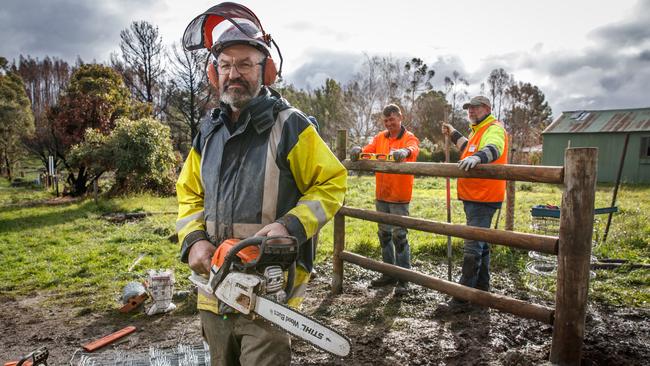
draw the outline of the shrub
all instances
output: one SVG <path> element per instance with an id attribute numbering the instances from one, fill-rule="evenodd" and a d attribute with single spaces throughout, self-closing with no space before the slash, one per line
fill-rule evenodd
<path id="1" fill-rule="evenodd" d="M 106 136 L 94 130 L 87 130 L 84 142 L 75 146 L 73 152 L 76 161 L 82 161 L 95 172 L 99 174 L 106 171 L 113 171 L 115 181 L 111 190 L 113 194 L 120 193 L 150 191 L 161 194 L 173 194 L 175 178 L 174 168 L 177 164 L 177 159 L 172 147 L 169 128 L 153 118 L 145 118 L 137 120 L 121 119 L 117 120 L 115 129 Z"/>

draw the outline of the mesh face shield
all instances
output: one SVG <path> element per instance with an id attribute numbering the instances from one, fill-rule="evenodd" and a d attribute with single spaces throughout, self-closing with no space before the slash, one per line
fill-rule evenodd
<path id="1" fill-rule="evenodd" d="M 247 8 L 241 5 L 227 2 L 212 7 L 192 20 L 185 30 L 182 41 L 184 49 L 191 51 L 204 48 L 218 52 L 230 44 L 239 43 L 249 44 L 260 49 L 268 55 L 270 50 L 270 37 L 264 32 L 263 28 L 255 14 Z"/>

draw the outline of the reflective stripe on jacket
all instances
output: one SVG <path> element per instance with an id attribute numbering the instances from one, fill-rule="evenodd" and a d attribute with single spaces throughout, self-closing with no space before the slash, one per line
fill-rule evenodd
<path id="1" fill-rule="evenodd" d="M 488 164 L 507 164 L 508 160 L 508 140 L 506 132 L 501 123 L 490 114 L 486 119 L 476 126 L 472 126 L 472 132 L 467 143 L 465 148 L 462 152 L 461 159 L 474 154 L 483 149 L 486 145 L 491 144 L 499 150 L 500 156 Z M 503 202 L 505 196 L 506 180 L 501 180 L 466 178 L 458 178 L 457 185 L 458 198 L 461 200 L 478 202 L 493 203 Z"/>
<path id="2" fill-rule="evenodd" d="M 298 305 L 296 299 L 301 299 L 313 265 L 313 246 L 310 238 L 331 219 L 342 205 L 347 183 L 347 172 L 320 137 L 313 126 L 299 110 L 292 108 L 277 92 L 265 87 L 261 95 L 251 100 L 241 112 L 236 130 L 231 134 L 225 124 L 229 115 L 217 109 L 202 125 L 179 177 L 176 187 L 179 206 L 177 229 L 179 240 L 186 249 L 198 235 L 205 235 L 216 245 L 229 238 L 247 238 L 266 225 L 276 221 L 282 222 L 292 236 L 297 237 L 300 243 L 298 267 L 294 288 L 302 291 L 292 293 L 288 304 Z M 198 301 L 198 308 L 218 312 L 216 302 L 200 295 Z M 182 260 L 187 261 L 187 253 L 182 251 Z"/>
<path id="3" fill-rule="evenodd" d="M 382 201 L 394 203 L 407 203 L 411 200 L 414 175 L 376 173 L 376 199 Z M 363 148 L 363 153 L 373 153 L 388 154 L 394 150 L 405 148 L 409 149 L 412 153 L 404 160 L 407 162 L 412 162 L 416 161 L 419 150 L 419 140 L 402 126 L 400 134 L 396 138 L 391 138 L 387 130 L 381 132 L 373 138 L 372 142 Z"/>

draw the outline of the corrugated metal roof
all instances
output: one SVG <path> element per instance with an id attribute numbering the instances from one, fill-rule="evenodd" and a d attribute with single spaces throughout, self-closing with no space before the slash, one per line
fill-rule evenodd
<path id="1" fill-rule="evenodd" d="M 650 107 L 646 108 L 627 109 L 607 110 L 592 110 L 566 111 L 557 119 L 543 131 L 543 134 L 552 133 L 592 133 L 625 132 L 637 132 L 646 131 L 650 132 Z"/>

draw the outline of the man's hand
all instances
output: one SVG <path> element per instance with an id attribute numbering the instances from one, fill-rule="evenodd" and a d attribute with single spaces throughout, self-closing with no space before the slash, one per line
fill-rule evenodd
<path id="1" fill-rule="evenodd" d="M 480 159 L 478 156 L 472 155 L 473 156 L 469 156 L 464 159 L 460 160 L 458 163 L 458 167 L 463 170 L 468 171 L 473 168 L 480 164 Z"/>
<path id="2" fill-rule="evenodd" d="M 442 126 L 442 134 L 445 136 L 451 136 L 455 130 L 453 126 L 450 124 L 443 123 Z"/>
<path id="3" fill-rule="evenodd" d="M 289 236 L 289 233 L 285 226 L 277 222 L 275 222 L 267 225 L 257 232 L 254 236 Z"/>
<path id="4" fill-rule="evenodd" d="M 351 148 L 349 152 L 350 159 L 351 161 L 355 161 L 359 160 L 361 152 L 362 152 L 362 148 L 358 146 L 355 146 Z"/>
<path id="5" fill-rule="evenodd" d="M 409 150 L 405 148 L 402 149 L 394 150 L 391 154 L 396 162 L 401 162 L 407 158 L 410 154 L 410 150 Z"/>
<path id="6" fill-rule="evenodd" d="M 216 247 L 206 240 L 200 240 L 191 246 L 188 258 L 188 262 L 191 269 L 195 272 L 199 274 L 206 274 L 210 273 L 211 262 L 213 254 L 216 250 Z"/>

